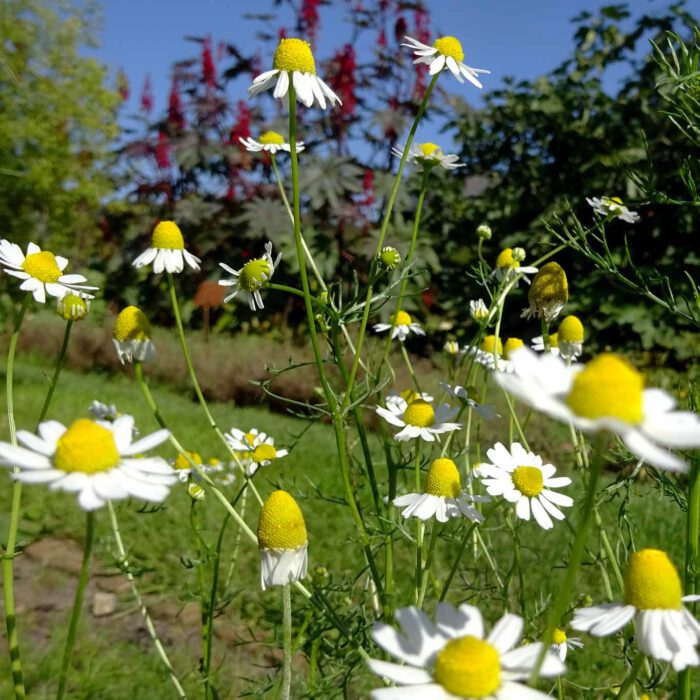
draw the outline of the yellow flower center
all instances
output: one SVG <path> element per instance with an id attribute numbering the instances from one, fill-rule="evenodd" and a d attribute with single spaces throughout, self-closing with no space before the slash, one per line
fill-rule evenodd
<path id="1" fill-rule="evenodd" d="M 499 254 L 496 260 L 496 266 L 498 269 L 515 268 L 520 267 L 520 262 L 514 259 L 513 252 L 513 248 L 506 248 Z"/>
<path id="2" fill-rule="evenodd" d="M 408 405 L 403 415 L 404 422 L 409 425 L 423 428 L 432 426 L 435 422 L 435 415 L 432 406 L 427 402 L 419 398 Z"/>
<path id="3" fill-rule="evenodd" d="M 21 268 L 28 274 L 34 278 L 44 283 L 56 283 L 62 274 L 55 257 L 54 254 L 48 251 L 40 251 L 26 256 Z"/>
<path id="4" fill-rule="evenodd" d="M 277 451 L 275 447 L 268 444 L 262 443 L 254 449 L 252 460 L 257 463 L 265 461 L 271 461 L 275 459 L 277 454 Z"/>
<path id="5" fill-rule="evenodd" d="M 303 73 L 316 74 L 315 64 L 310 45 L 306 41 L 296 38 L 287 38 L 281 40 L 275 52 L 273 63 L 273 68 L 282 71 L 297 71 Z"/>
<path id="6" fill-rule="evenodd" d="M 259 516 L 257 535 L 260 548 L 293 550 L 302 547 L 308 540 L 306 527 L 302 513 L 296 501 L 287 491 L 277 490 L 272 493 L 264 503 Z"/>
<path id="7" fill-rule="evenodd" d="M 115 443 L 113 432 L 89 419 L 77 419 L 57 441 L 54 463 L 57 469 L 66 472 L 80 472 L 90 474 L 108 470 L 116 466 L 119 462 L 120 456 Z"/>
<path id="8" fill-rule="evenodd" d="M 439 146 L 435 144 L 430 142 L 425 142 L 427 143 L 418 144 L 418 147 L 422 153 L 424 157 L 428 158 L 438 154 L 442 150 Z"/>
<path id="9" fill-rule="evenodd" d="M 518 338 L 508 338 L 505 344 L 504 349 L 504 357 L 508 358 L 510 354 L 519 348 L 524 347 L 524 341 Z"/>
<path id="10" fill-rule="evenodd" d="M 628 563 L 625 579 L 625 603 L 634 606 L 639 610 L 660 609 L 680 609 L 682 604 L 682 593 L 681 582 L 676 569 L 665 552 L 657 549 L 643 549 L 631 554 Z"/>
<path id="11" fill-rule="evenodd" d="M 518 466 L 513 472 L 511 476 L 514 485 L 522 494 L 530 498 L 538 496 L 543 490 L 543 477 L 542 472 L 539 468 L 531 466 Z"/>
<path id="12" fill-rule="evenodd" d="M 153 231 L 151 244 L 153 248 L 168 249 L 184 249 L 184 240 L 180 229 L 174 221 L 161 221 Z"/>
<path id="13" fill-rule="evenodd" d="M 482 698 L 490 695 L 501 686 L 499 652 L 491 644 L 470 635 L 448 641 L 437 655 L 433 677 L 436 682 L 453 695 L 468 698 Z"/>
<path id="14" fill-rule="evenodd" d="M 576 316 L 570 315 L 564 318 L 561 322 L 558 329 L 558 336 L 562 341 L 570 343 L 582 343 L 584 339 L 584 328 L 582 323 Z"/>
<path id="15" fill-rule="evenodd" d="M 452 36 L 446 36 L 438 39 L 434 42 L 433 47 L 437 49 L 442 54 L 453 58 L 458 62 L 462 62 L 464 58 L 464 54 L 462 46 L 459 40 Z"/>
<path id="16" fill-rule="evenodd" d="M 454 461 L 448 458 L 439 458 L 434 460 L 431 464 L 426 477 L 425 488 L 425 493 L 437 496 L 441 496 L 449 498 L 457 498 L 461 492 L 461 484 L 459 472 Z"/>
<path id="17" fill-rule="evenodd" d="M 284 140 L 283 136 L 276 132 L 272 131 L 267 131 L 259 137 L 259 143 L 266 145 L 280 145 L 284 144 Z"/>
<path id="18" fill-rule="evenodd" d="M 611 202 L 619 205 L 623 205 L 623 202 L 621 198 L 617 197 L 612 197 L 608 199 Z"/>
<path id="19" fill-rule="evenodd" d="M 564 305 L 568 300 L 568 284 L 566 275 L 562 267 L 557 262 L 551 262 L 544 265 L 537 273 L 533 279 L 528 295 L 529 303 L 539 310 L 551 305 Z"/>
<path id="20" fill-rule="evenodd" d="M 552 333 L 554 334 L 550 334 L 549 339 L 550 343 L 550 347 L 555 348 L 559 347 L 558 346 L 559 339 L 558 337 L 558 333 Z"/>
<path id="21" fill-rule="evenodd" d="M 559 645 L 564 644 L 567 640 L 567 636 L 565 632 L 560 628 L 555 628 L 553 635 L 552 640 L 554 644 Z"/>
<path id="22" fill-rule="evenodd" d="M 241 270 L 239 276 L 239 283 L 241 287 L 249 292 L 253 292 L 262 288 L 270 276 L 271 271 L 269 261 L 263 258 L 254 259 L 245 264 Z"/>
<path id="23" fill-rule="evenodd" d="M 256 434 L 252 432 L 249 432 L 245 434 L 244 439 L 245 442 L 252 446 L 254 443 L 256 436 Z"/>
<path id="24" fill-rule="evenodd" d="M 496 337 L 493 335 L 489 335 L 484 337 L 479 348 L 483 351 L 489 353 L 493 353 L 495 347 L 499 355 L 503 355 L 503 346 L 500 337 L 498 338 L 498 342 L 496 347 Z"/>
<path id="25" fill-rule="evenodd" d="M 624 359 L 612 353 L 604 353 L 593 359 L 575 376 L 572 388 L 566 400 L 569 407 L 578 415 L 586 418 L 595 419 L 603 417 L 613 417 L 630 424 L 638 424 L 642 418 L 642 401 L 644 381 L 642 375 L 638 372 Z"/>
<path id="26" fill-rule="evenodd" d="M 144 313 L 137 306 L 129 306 L 122 310 L 118 316 L 115 324 L 114 337 L 117 341 L 123 342 L 131 340 L 146 340 L 150 338 L 151 332 L 150 324 Z"/>
<path id="27" fill-rule="evenodd" d="M 57 302 L 57 314 L 67 321 L 76 321 L 84 319 L 88 313 L 88 306 L 86 301 L 80 296 L 70 292 Z"/>
<path id="28" fill-rule="evenodd" d="M 187 470 L 191 469 L 191 461 L 198 465 L 202 465 L 202 458 L 199 453 L 192 451 L 186 450 L 184 454 L 179 452 L 174 463 L 174 468 L 180 470 Z"/>
<path id="29" fill-rule="evenodd" d="M 404 311 L 400 311 L 391 317 L 392 322 L 397 326 L 407 326 L 413 323 L 412 317 Z"/>

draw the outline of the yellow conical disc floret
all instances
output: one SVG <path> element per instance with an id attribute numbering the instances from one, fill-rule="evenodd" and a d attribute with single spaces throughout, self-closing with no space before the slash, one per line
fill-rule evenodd
<path id="1" fill-rule="evenodd" d="M 553 644 L 560 645 L 566 643 L 567 639 L 567 635 L 566 635 L 565 631 L 560 628 L 555 628 L 552 638 Z"/>
<path id="2" fill-rule="evenodd" d="M 427 143 L 418 144 L 418 147 L 424 157 L 428 158 L 440 152 L 441 148 L 437 145 L 430 142 L 425 142 Z"/>
<path id="3" fill-rule="evenodd" d="M 566 400 L 569 407 L 579 416 L 592 419 L 607 417 L 613 417 L 630 424 L 638 424 L 642 418 L 643 391 L 644 383 L 643 377 L 624 359 L 612 353 L 604 353 L 593 359 L 575 376 L 572 388 Z"/>
<path id="4" fill-rule="evenodd" d="M 540 313 L 549 307 L 562 307 L 568 300 L 568 284 L 566 275 L 562 267 L 557 262 L 550 262 L 541 267 L 533 279 L 528 295 L 529 304 Z"/>
<path id="5" fill-rule="evenodd" d="M 276 448 L 272 445 L 264 443 L 260 443 L 254 450 L 252 458 L 254 462 L 259 463 L 265 461 L 271 461 L 275 459 L 277 454 Z"/>
<path id="6" fill-rule="evenodd" d="M 242 288 L 249 292 L 253 292 L 263 287 L 271 275 L 270 265 L 267 259 L 261 258 L 254 259 L 245 264 L 241 270 L 239 276 L 239 283 Z"/>
<path id="7" fill-rule="evenodd" d="M 466 698 L 481 698 L 489 696 L 501 686 L 500 670 L 500 657 L 496 648 L 489 643 L 472 636 L 466 636 L 448 641 L 437 655 L 433 679 L 450 693 L 456 696 Z"/>
<path id="8" fill-rule="evenodd" d="M 54 254 L 48 251 L 43 251 L 27 255 L 21 267 L 27 274 L 44 283 L 56 283 L 62 275 Z"/>
<path id="9" fill-rule="evenodd" d="M 516 268 L 520 266 L 520 262 L 514 258 L 513 252 L 513 248 L 506 248 L 500 252 L 496 260 L 496 267 L 499 269 Z"/>
<path id="10" fill-rule="evenodd" d="M 87 301 L 79 295 L 74 293 L 69 293 L 57 302 L 57 314 L 67 321 L 78 321 L 83 319 L 87 316 L 89 309 Z"/>
<path id="11" fill-rule="evenodd" d="M 514 486 L 524 495 L 531 498 L 537 496 L 542 492 L 544 487 L 543 482 L 543 473 L 539 468 L 531 466 L 518 466 L 513 472 L 511 476 Z"/>
<path id="12" fill-rule="evenodd" d="M 575 316 L 569 315 L 562 320 L 559 326 L 557 334 L 560 341 L 571 343 L 582 343 L 584 339 L 584 327 L 581 321 Z"/>
<path id="13" fill-rule="evenodd" d="M 115 324 L 114 335 L 115 340 L 123 342 L 136 340 L 141 341 L 150 339 L 151 329 L 150 324 L 144 313 L 137 306 L 130 306 L 122 310 L 118 316 Z"/>
<path id="14" fill-rule="evenodd" d="M 462 62 L 464 58 L 464 54 L 462 46 L 459 40 L 452 36 L 445 36 L 436 40 L 433 45 L 440 53 L 446 56 L 451 57 L 457 61 Z"/>
<path id="15" fill-rule="evenodd" d="M 277 490 L 270 495 L 263 505 L 260 514 L 257 535 L 260 548 L 295 550 L 307 544 L 307 531 L 302 513 L 296 501 L 287 491 Z"/>
<path id="16" fill-rule="evenodd" d="M 559 338 L 558 333 L 552 333 L 554 334 L 550 334 L 549 339 L 550 343 L 550 347 L 554 348 L 558 348 Z"/>
<path id="17" fill-rule="evenodd" d="M 274 131 L 267 131 L 258 138 L 259 142 L 265 145 L 280 145 L 284 144 L 284 139 L 282 135 Z"/>
<path id="18" fill-rule="evenodd" d="M 403 419 L 405 424 L 423 428 L 432 426 L 435 422 L 435 415 L 432 406 L 427 402 L 419 398 L 408 405 L 403 415 Z"/>
<path id="19" fill-rule="evenodd" d="M 425 488 L 425 493 L 448 498 L 457 498 L 461 492 L 461 484 L 459 472 L 454 461 L 448 458 L 439 458 L 434 460 L 431 464 L 426 477 Z"/>
<path id="20" fill-rule="evenodd" d="M 498 355 L 503 355 L 503 347 L 502 342 L 500 338 L 498 338 L 498 342 L 496 346 L 496 337 L 493 335 L 489 335 L 484 337 L 480 345 L 480 349 L 485 352 L 489 353 L 493 353 L 495 347 Z"/>
<path id="21" fill-rule="evenodd" d="M 184 240 L 180 229 L 174 221 L 161 221 L 153 231 L 151 244 L 153 248 L 168 249 L 184 249 Z"/>
<path id="22" fill-rule="evenodd" d="M 412 317 L 408 313 L 404 311 L 400 311 L 391 317 L 392 322 L 397 326 L 410 326 L 413 322 Z"/>
<path id="23" fill-rule="evenodd" d="M 120 456 L 115 443 L 113 433 L 108 429 L 89 419 L 80 419 L 73 422 L 63 435 L 57 441 L 54 462 L 56 468 L 66 472 L 80 472 L 90 474 L 111 469 L 119 463 Z"/>
<path id="24" fill-rule="evenodd" d="M 625 579 L 625 604 L 634 606 L 639 610 L 666 609 L 680 609 L 682 605 L 682 591 L 680 578 L 676 569 L 665 552 L 657 549 L 643 549 L 631 554 L 628 563 Z"/>
<path id="25" fill-rule="evenodd" d="M 281 40 L 275 52 L 273 63 L 273 68 L 277 70 L 286 71 L 294 71 L 316 75 L 315 63 L 309 42 L 296 38 L 286 38 Z"/>
<path id="26" fill-rule="evenodd" d="M 174 463 L 174 468 L 180 470 L 190 470 L 192 461 L 195 464 L 200 465 L 203 463 L 201 455 L 194 451 L 185 450 L 185 454 L 179 452 Z"/>
<path id="27" fill-rule="evenodd" d="M 518 338 L 508 338 L 505 344 L 504 349 L 504 355 L 507 359 L 515 350 L 524 346 L 524 341 Z"/>

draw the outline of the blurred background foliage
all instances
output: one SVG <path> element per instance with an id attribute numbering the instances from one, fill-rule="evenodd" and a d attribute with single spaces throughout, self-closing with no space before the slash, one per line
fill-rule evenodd
<path id="1" fill-rule="evenodd" d="M 269 14 L 257 14 L 257 46 L 213 45 L 208 37 L 192 37 L 193 55 L 174 64 L 167 109 L 157 112 L 149 84 L 143 86 L 139 115 L 120 115 L 121 133 L 116 128 L 116 102 L 129 92 L 128 76 L 120 75 L 115 94 L 102 68 L 78 53 L 91 37 L 91 7 L 33 1 L 7 0 L 0 9 L 0 213 L 2 235 L 20 243 L 32 238 L 104 274 L 105 296 L 114 307 L 137 302 L 149 307 L 156 321 L 169 324 L 168 302 L 158 277 L 134 270 L 129 262 L 147 246 L 156 220 L 174 218 L 184 231 L 189 249 L 205 261 L 202 273 L 179 277 L 190 300 L 203 280 L 220 277 L 215 262 L 224 261 L 236 268 L 261 252 L 267 239 L 284 253 L 279 281 L 293 283 L 296 270 L 288 219 L 280 200 L 269 157 L 247 153 L 238 140 L 273 129 L 287 135 L 279 106 L 269 95 L 248 103 L 244 91 L 254 76 L 268 67 L 279 36 L 271 28 L 277 5 L 297 8 L 297 33 L 314 39 L 320 1 L 274 0 Z M 484 250 L 492 261 L 504 246 L 524 246 L 530 261 L 554 247 L 563 228 L 594 222 L 586 197 L 619 196 L 642 216 L 635 227 L 615 220 L 606 227 L 609 253 L 616 266 L 631 277 L 691 299 L 700 268 L 697 232 L 698 112 L 697 22 L 685 1 L 641 16 L 631 16 L 627 4 L 612 5 L 574 17 L 572 55 L 537 80 L 506 80 L 501 88 L 483 90 L 483 103 L 475 109 L 445 80 L 430 107 L 431 118 L 444 124 L 445 144 L 454 143 L 467 168 L 434 174 L 423 216 L 420 261 L 430 274 L 418 277 L 424 292 L 411 298 L 409 308 L 432 330 L 458 337 L 468 315 L 468 300 L 483 294 L 470 272 L 476 262 L 476 226 L 487 221 L 495 234 Z M 343 100 L 342 110 L 301 110 L 304 231 L 326 279 L 349 284 L 357 273 L 361 283 L 391 182 L 391 147 L 401 143 L 427 82 L 425 72 L 399 44 L 405 34 L 431 41 L 429 3 L 368 0 L 352 19 L 334 54 L 318 70 Z M 570 275 L 571 312 L 582 314 L 595 344 L 640 347 L 683 362 L 698 355 L 698 326 L 615 281 L 615 275 L 597 268 L 587 256 L 565 251 L 556 256 Z M 418 182 L 414 173 L 401 189 L 388 242 L 403 250 L 409 235 Z M 304 313 L 295 299 L 267 294 L 267 317 L 300 329 Z M 241 303 L 211 313 L 215 330 L 250 329 L 257 321 Z M 371 40 L 372 55 L 359 57 L 354 48 L 362 38 Z M 195 325 L 202 322 L 191 301 L 185 311 Z M 514 312 L 510 335 L 524 332 Z M 278 158 L 284 176 L 288 159 Z"/>

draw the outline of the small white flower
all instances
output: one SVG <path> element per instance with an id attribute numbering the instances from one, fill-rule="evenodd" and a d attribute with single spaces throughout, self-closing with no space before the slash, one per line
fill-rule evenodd
<path id="1" fill-rule="evenodd" d="M 249 476 L 253 475 L 260 466 L 268 466 L 275 460 L 288 455 L 288 449 L 277 449 L 274 445 L 274 438 L 254 429 L 246 433 L 234 428 L 225 437 L 232 448 L 241 458 L 241 462 Z"/>
<path id="2" fill-rule="evenodd" d="M 235 287 L 234 291 L 223 300 L 227 302 L 234 298 L 239 292 L 243 292 L 247 298 L 251 311 L 265 307 L 259 290 L 267 285 L 280 261 L 281 252 L 273 262 L 272 255 L 272 243 L 268 241 L 265 245 L 265 254 L 260 258 L 250 260 L 239 270 L 235 270 L 224 263 L 218 263 L 224 270 L 233 275 L 233 279 L 219 280 L 219 285 Z"/>
<path id="3" fill-rule="evenodd" d="M 576 610 L 571 625 L 574 629 L 588 632 L 595 636 L 608 636 L 615 633 L 634 619 L 637 645 L 644 654 L 660 661 L 670 662 L 675 671 L 680 671 L 690 666 L 700 665 L 700 658 L 695 648 L 700 642 L 700 624 L 681 603 L 700 600 L 698 595 L 682 596 L 681 582 L 675 567 L 664 551 L 653 549 L 642 549 L 630 555 L 625 580 L 625 602 L 595 606 Z"/>
<path id="4" fill-rule="evenodd" d="M 442 149 L 434 143 L 427 142 L 419 144 L 413 144 L 410 149 L 406 158 L 406 162 L 417 165 L 421 171 L 438 165 L 447 170 L 453 170 L 462 167 L 466 167 L 466 164 L 458 162 L 458 156 L 453 154 L 443 154 Z M 404 147 L 394 147 L 391 152 L 397 157 L 402 158 L 404 154 Z"/>
<path id="5" fill-rule="evenodd" d="M 490 320 L 491 316 L 488 308 L 483 299 L 479 298 L 478 300 L 470 300 L 469 305 L 471 318 L 480 324 Z"/>
<path id="6" fill-rule="evenodd" d="M 182 483 L 197 482 L 201 481 L 201 476 L 200 472 L 207 474 L 214 469 L 204 464 L 201 455 L 195 451 L 185 450 L 184 455 L 181 451 L 173 461 L 172 459 L 172 465 L 178 478 Z"/>
<path id="7" fill-rule="evenodd" d="M 612 216 L 631 224 L 639 222 L 640 218 L 639 214 L 628 209 L 619 197 L 608 197 L 604 196 L 599 198 L 586 198 L 587 203 L 591 206 L 596 213 L 604 217 Z"/>
<path id="8" fill-rule="evenodd" d="M 342 103 L 339 97 L 316 74 L 315 61 L 308 43 L 298 38 L 284 38 L 280 42 L 275 52 L 273 63 L 273 70 L 265 72 L 255 78 L 252 85 L 248 89 L 249 96 L 253 97 L 274 87 L 273 98 L 282 99 L 288 94 L 291 82 L 296 94 L 296 99 L 307 107 L 312 107 L 315 101 L 322 109 L 326 109 L 326 100 L 332 106 Z"/>
<path id="9" fill-rule="evenodd" d="M 512 354 L 513 374 L 496 374 L 496 381 L 509 392 L 534 408 L 585 432 L 608 431 L 616 435 L 635 456 L 651 465 L 668 470 L 687 471 L 687 463 L 664 448 L 689 448 L 700 447 L 700 419 L 695 413 L 675 410 L 676 400 L 662 389 L 645 389 L 643 376 L 621 357 L 611 353 L 603 353 L 585 365 L 567 365 L 561 358 L 550 355 L 537 355 L 525 347 Z"/>
<path id="10" fill-rule="evenodd" d="M 473 410 L 484 420 L 491 420 L 499 417 L 495 406 L 491 404 L 480 404 L 470 396 L 468 389 L 459 385 L 452 386 L 444 382 L 440 382 L 440 386 L 452 396 L 456 398 Z"/>
<path id="11" fill-rule="evenodd" d="M 69 262 L 66 258 L 55 255 L 48 251 L 42 251 L 40 247 L 30 242 L 27 246 L 27 255 L 23 254 L 19 246 L 3 238 L 0 242 L 0 263 L 5 273 L 22 280 L 21 290 L 31 292 L 38 303 L 45 303 L 47 294 L 59 299 L 72 292 L 91 299 L 94 295 L 88 294 L 82 290 L 96 290 L 98 287 L 83 285 L 87 280 L 84 276 L 76 274 L 62 274 Z"/>
<path id="12" fill-rule="evenodd" d="M 460 42 L 454 36 L 446 36 L 437 39 L 431 47 L 406 35 L 405 42 L 401 44 L 411 49 L 415 57 L 414 64 L 428 64 L 430 75 L 434 75 L 447 68 L 461 84 L 465 78 L 479 89 L 483 87 L 478 78 L 478 74 L 490 74 L 488 70 L 472 68 L 463 63 L 464 52 Z"/>
<path id="13" fill-rule="evenodd" d="M 566 659 L 568 651 L 583 648 L 583 644 L 580 638 L 576 637 L 568 637 L 563 629 L 559 628 L 556 628 L 553 635 L 553 642 L 550 648 L 551 652 L 557 655 L 563 663 Z"/>
<path id="14" fill-rule="evenodd" d="M 438 603 L 434 623 L 422 610 L 412 607 L 396 609 L 395 618 L 402 631 L 384 623 L 374 623 L 372 636 L 376 644 L 397 659 L 399 664 L 371 658 L 367 663 L 374 673 L 398 686 L 371 691 L 372 700 L 537 700 L 551 697 L 516 681 L 527 679 L 535 666 L 542 647 L 541 642 L 517 647 L 524 625 L 522 618 L 512 614 L 504 614 L 487 637 L 481 612 L 471 605 L 463 604 L 456 609 L 449 603 Z M 545 655 L 540 674 L 544 677 L 558 676 L 566 670 L 564 664 L 548 650 Z"/>
<path id="15" fill-rule="evenodd" d="M 133 265 L 136 269 L 152 264 L 154 273 L 158 274 L 164 271 L 171 273 L 179 273 L 183 271 L 185 263 L 195 271 L 199 270 L 200 259 L 185 250 L 184 238 L 177 224 L 172 221 L 160 221 L 152 233 L 151 246 L 148 248 L 133 261 Z"/>
<path id="16" fill-rule="evenodd" d="M 245 138 L 239 138 L 240 143 L 250 152 L 267 152 L 273 155 L 280 151 L 290 152 L 291 148 L 290 144 L 285 142 L 283 136 L 276 132 L 272 131 L 268 131 L 261 135 L 257 141 L 249 137 Z M 296 151 L 299 153 L 304 150 L 304 142 L 296 142 Z"/>
<path id="17" fill-rule="evenodd" d="M 161 430 L 133 442 L 134 418 L 124 414 L 112 422 L 78 419 L 67 428 L 59 422 L 51 420 L 40 424 L 37 435 L 25 430 L 18 431 L 17 438 L 24 447 L 14 446 L 8 443 L 0 442 L 0 464 L 7 467 L 18 467 L 20 471 L 10 474 L 12 478 L 25 483 L 47 483 L 51 490 L 61 490 L 78 494 L 78 503 L 83 510 L 90 511 L 100 508 L 108 501 L 133 497 L 152 502 L 161 502 L 167 497 L 170 487 L 177 479 L 172 468 L 160 457 L 133 457 L 159 445 L 168 439 L 169 431 Z"/>
<path id="18" fill-rule="evenodd" d="M 412 317 L 406 311 L 400 311 L 390 319 L 391 323 L 379 323 L 374 325 L 374 331 L 380 333 L 390 331 L 393 325 L 392 340 L 397 339 L 403 343 L 410 333 L 418 335 L 425 335 L 425 332 L 419 324 L 413 321 Z"/>
<path id="19" fill-rule="evenodd" d="M 453 340 L 447 340 L 443 346 L 443 350 L 449 355 L 455 355 L 459 354 L 460 349 L 458 341 Z"/>
<path id="20" fill-rule="evenodd" d="M 460 424 L 448 421 L 457 414 L 458 409 L 450 408 L 448 404 L 443 404 L 434 409 L 429 402 L 422 399 L 413 400 L 409 404 L 402 397 L 391 402 L 387 401 L 387 408 L 377 406 L 375 411 L 389 423 L 403 429 L 394 436 L 396 440 L 405 441 L 416 438 L 420 438 L 429 442 L 433 442 L 438 439 L 440 434 L 460 429 Z"/>
<path id="21" fill-rule="evenodd" d="M 517 516 L 524 520 L 529 520 L 532 514 L 539 525 L 545 530 L 553 527 L 552 517 L 561 521 L 565 517 L 558 507 L 571 507 L 574 500 L 551 489 L 560 488 L 571 484 L 571 479 L 567 477 L 554 477 L 557 468 L 550 464 L 544 464 L 541 457 L 525 450 L 518 442 L 511 444 L 510 451 L 500 442 L 486 452 L 490 463 L 480 465 L 480 477 L 490 496 L 503 496 L 508 502 L 515 503 Z"/>

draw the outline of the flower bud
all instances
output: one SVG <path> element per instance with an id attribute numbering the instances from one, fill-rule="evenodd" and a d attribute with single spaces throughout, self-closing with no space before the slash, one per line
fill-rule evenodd
<path id="1" fill-rule="evenodd" d="M 492 232 L 491 227 L 487 224 L 483 223 L 477 227 L 476 232 L 477 237 L 483 240 L 490 240 L 492 237 Z"/>

